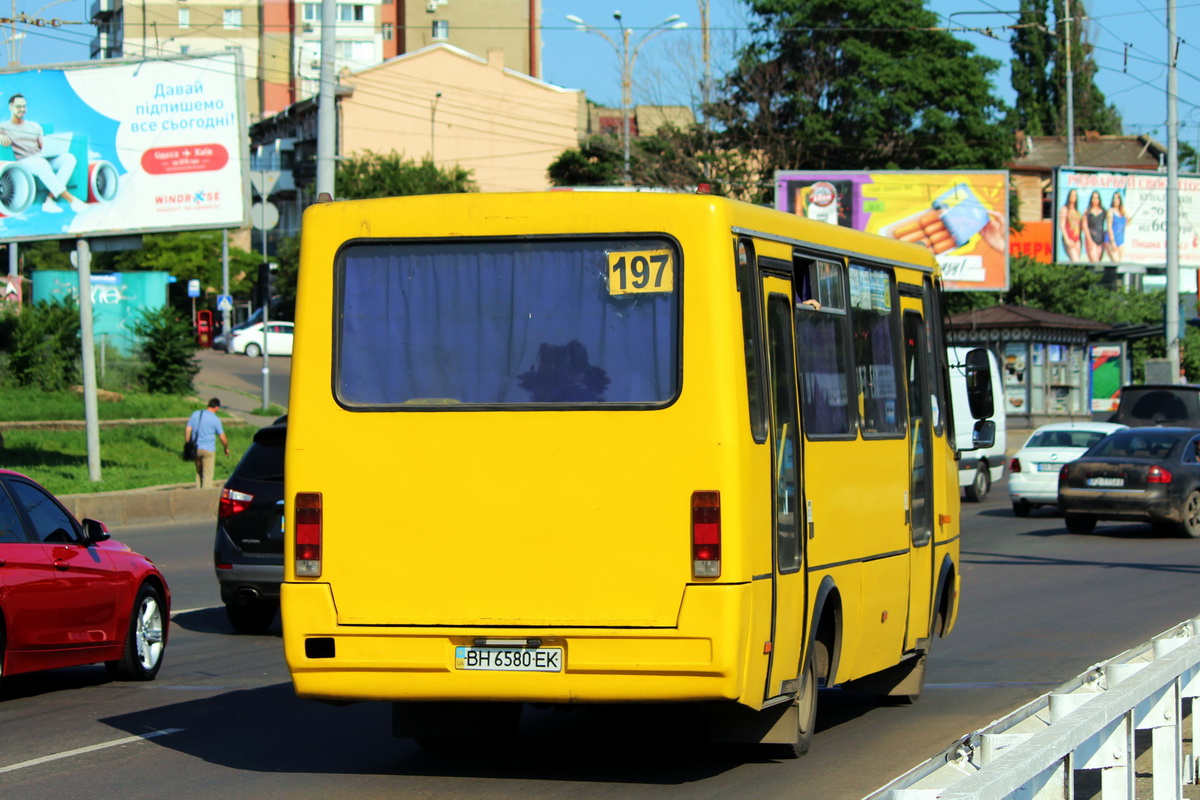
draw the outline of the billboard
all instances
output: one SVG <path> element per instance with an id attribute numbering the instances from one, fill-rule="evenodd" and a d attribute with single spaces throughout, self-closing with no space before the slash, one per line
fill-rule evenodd
<path id="1" fill-rule="evenodd" d="M 1091 412 L 1115 412 L 1118 404 L 1120 388 L 1126 383 L 1124 365 L 1125 361 L 1124 342 L 1094 344 L 1089 346 L 1089 356 L 1091 376 Z"/>
<path id="2" fill-rule="evenodd" d="M 782 171 L 775 173 L 775 208 L 819 220 L 926 245 L 934 254 L 942 270 L 946 289 L 965 291 L 1005 291 L 1008 287 L 1008 173 L 1003 171 L 888 171 L 838 172 Z"/>
<path id="3" fill-rule="evenodd" d="M 97 62 L 0 72 L 0 229 L 0 239 L 13 241 L 70 238 L 176 230 L 246 226 L 249 192 L 246 178 L 246 129 L 240 55 L 231 51 L 215 55 L 141 61 Z"/>
<path id="4" fill-rule="evenodd" d="M 168 284 L 174 280 L 169 273 L 154 271 L 140 271 L 127 273 L 92 274 L 90 283 L 94 320 L 94 334 L 127 356 L 135 352 L 139 339 L 134 329 L 144 312 L 163 308 L 167 304 Z M 78 304 L 80 277 L 76 271 L 50 270 L 37 270 L 32 273 L 33 303 L 69 298 Z"/>
<path id="5" fill-rule="evenodd" d="M 1055 173 L 1054 249 L 1056 262 L 1149 267 L 1164 267 L 1166 262 L 1166 174 L 1154 171 L 1122 171 L 1059 167 Z M 1200 175 L 1181 175 L 1179 179 L 1179 265 L 1200 268 Z"/>

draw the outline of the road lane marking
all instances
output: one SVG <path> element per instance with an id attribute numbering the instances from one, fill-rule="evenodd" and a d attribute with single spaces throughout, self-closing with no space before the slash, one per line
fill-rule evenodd
<path id="1" fill-rule="evenodd" d="M 965 689 L 988 688 L 1054 686 L 1058 686 L 1062 683 L 1034 681 L 991 681 L 985 682 L 943 683 L 926 683 L 924 688 L 935 689 Z"/>
<path id="2" fill-rule="evenodd" d="M 131 736 L 103 743 L 80 748 L 22 762 L 0 768 L 0 773 L 10 772 L 59 760 L 126 744 L 138 742 L 183 731 L 184 729 L 170 728 L 137 735 Z"/>
<path id="3" fill-rule="evenodd" d="M 173 618 L 178 615 L 221 608 L 220 606 L 208 606 L 206 607 L 200 607 L 185 609 L 172 609 L 171 616 Z"/>

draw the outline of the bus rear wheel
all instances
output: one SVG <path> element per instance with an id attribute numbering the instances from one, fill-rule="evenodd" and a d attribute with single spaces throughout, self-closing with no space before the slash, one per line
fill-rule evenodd
<path id="1" fill-rule="evenodd" d="M 796 742 L 782 745 L 781 755 L 785 758 L 797 758 L 806 754 L 810 749 L 815 730 L 818 698 L 818 686 L 816 649 L 825 647 L 822 642 L 814 642 L 807 658 L 802 672 L 800 689 L 793 703 L 796 708 L 797 716 Z"/>

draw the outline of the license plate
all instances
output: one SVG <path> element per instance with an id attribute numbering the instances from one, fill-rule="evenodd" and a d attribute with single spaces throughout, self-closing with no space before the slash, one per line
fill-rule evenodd
<path id="1" fill-rule="evenodd" d="M 1060 470 L 1062 465 L 1058 463 L 1039 463 L 1037 466 L 1038 471 L 1054 471 L 1056 472 Z"/>
<path id="2" fill-rule="evenodd" d="M 1124 478 L 1118 477 L 1091 477 L 1086 480 L 1089 487 L 1123 487 L 1124 483 Z"/>
<path id="3" fill-rule="evenodd" d="M 455 663 L 457 669 L 464 670 L 562 672 L 563 667 L 563 649 L 550 647 L 529 648 L 515 647 L 484 647 L 456 646 Z"/>

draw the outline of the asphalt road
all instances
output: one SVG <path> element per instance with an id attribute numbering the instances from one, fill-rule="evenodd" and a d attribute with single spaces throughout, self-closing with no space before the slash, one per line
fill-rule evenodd
<path id="1" fill-rule="evenodd" d="M 201 368 L 194 381 L 197 393 L 205 400 L 212 396 L 219 397 L 226 409 L 246 414 L 263 407 L 263 379 L 264 361 L 262 357 L 251 357 L 211 350 L 198 350 L 196 356 Z M 266 362 L 267 386 L 267 404 L 273 404 L 286 408 L 288 404 L 291 364 L 291 357 L 272 356 Z"/>
<path id="2" fill-rule="evenodd" d="M 100 666 L 5 678 L 0 693 L 0 797 L 41 798 L 311 798 L 435 797 L 440 798 L 817 798 L 833 800 L 860 798 L 946 746 L 1093 665 L 1200 612 L 1195 580 L 1200 571 L 1200 541 L 1158 537 L 1148 526 L 1101 524 L 1091 536 L 1068 535 L 1060 517 L 1041 510 L 1024 520 L 1012 517 L 1002 483 L 984 504 L 964 504 L 963 593 L 958 628 L 934 646 L 925 694 L 914 707 L 882 707 L 867 697 L 835 690 L 823 692 L 813 752 L 797 761 L 774 761 L 757 750 L 696 745 L 664 708 L 610 713 L 533 711 L 525 717 L 514 749 L 497 747 L 456 757 L 432 754 L 390 736 L 388 708 L 383 703 L 335 707 L 295 699 L 282 658 L 278 628 L 263 636 L 235 636 L 225 622 L 211 568 L 212 523 L 129 528 L 114 534 L 159 562 L 172 584 L 175 623 L 159 680 L 148 684 L 111 683 Z"/>

